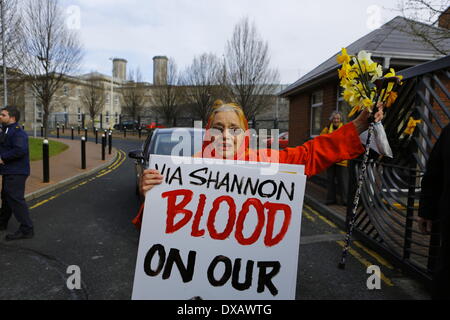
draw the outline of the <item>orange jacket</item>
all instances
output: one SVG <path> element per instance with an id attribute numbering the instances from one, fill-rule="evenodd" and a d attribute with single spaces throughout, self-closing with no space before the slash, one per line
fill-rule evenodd
<path id="1" fill-rule="evenodd" d="M 327 134 L 329 134 L 339 129 L 345 125 L 341 122 L 336 130 L 334 129 L 333 124 L 329 124 L 331 125 L 329 127 L 325 127 L 320 134 L 322 135 Z M 348 167 L 348 162 L 349 161 L 345 160 L 337 163 L 336 164 L 340 166 Z"/>
<path id="2" fill-rule="evenodd" d="M 248 160 L 256 159 L 260 162 L 272 162 L 276 158 L 279 163 L 292 164 L 299 164 L 305 166 L 305 174 L 309 177 L 317 174 L 323 171 L 335 163 L 345 160 L 352 159 L 357 157 L 365 151 L 360 141 L 359 135 L 353 123 L 351 122 L 330 134 L 325 134 L 308 141 L 302 145 L 292 148 L 287 148 L 283 150 L 264 149 L 259 151 L 248 149 L 245 152 L 245 159 Z M 139 228 L 142 220 L 143 204 L 137 216 L 132 222 Z M 201 156 L 200 152 L 199 154 L 195 156 Z"/>

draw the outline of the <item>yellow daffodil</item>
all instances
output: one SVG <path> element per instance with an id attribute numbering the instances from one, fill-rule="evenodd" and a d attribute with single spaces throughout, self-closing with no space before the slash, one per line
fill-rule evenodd
<path id="1" fill-rule="evenodd" d="M 362 102 L 364 106 L 364 107 L 369 108 L 371 108 L 373 104 L 373 101 L 372 100 L 368 98 L 364 98 Z"/>
<path id="2" fill-rule="evenodd" d="M 373 72 L 373 75 L 371 81 L 374 82 L 382 77 L 383 73 L 382 66 L 375 63 L 374 62 L 374 66 L 371 66 L 371 68 L 374 67 L 374 70 L 370 72 Z"/>
<path id="3" fill-rule="evenodd" d="M 407 127 L 404 132 L 404 133 L 408 135 L 412 135 L 414 133 L 416 126 L 422 122 L 422 120 L 415 120 L 414 118 L 410 117 L 408 122 Z"/>
<path id="4" fill-rule="evenodd" d="M 384 78 L 395 77 L 396 77 L 401 80 L 403 79 L 403 76 L 399 75 L 396 75 L 396 74 L 393 68 L 390 68 L 389 73 L 385 74 Z M 393 91 L 392 90 L 394 86 L 394 83 L 389 83 L 387 87 L 387 92 Z"/>
<path id="5" fill-rule="evenodd" d="M 360 94 L 360 95 L 365 93 L 365 90 L 363 84 L 361 82 L 357 82 L 356 86 L 357 90 Z"/>
<path id="6" fill-rule="evenodd" d="M 352 80 L 358 77 L 359 75 L 359 69 L 353 65 L 353 66 L 350 67 L 350 70 L 348 70 L 347 75 L 348 79 Z"/>
<path id="7" fill-rule="evenodd" d="M 347 89 L 354 85 L 353 84 L 354 80 L 350 80 L 350 79 L 343 77 L 345 78 L 342 78 L 340 82 L 340 86 L 345 89 Z"/>
<path id="8" fill-rule="evenodd" d="M 348 63 L 344 63 L 342 66 L 342 68 L 338 70 L 340 80 L 341 79 L 347 77 L 348 77 L 349 73 L 351 70 L 351 68 L 349 64 Z"/>
<path id="9" fill-rule="evenodd" d="M 360 111 L 361 110 L 361 106 L 360 105 L 356 105 L 351 111 L 348 115 L 349 118 L 351 118 L 355 113 Z"/>
<path id="10" fill-rule="evenodd" d="M 346 48 L 342 48 L 341 55 L 338 55 L 337 57 L 337 61 L 339 64 L 348 63 L 350 62 L 350 57 L 347 53 L 347 52 Z"/>
<path id="11" fill-rule="evenodd" d="M 343 95 L 344 100 L 348 102 L 351 106 L 352 105 L 355 98 L 355 91 L 349 88 L 349 89 L 344 90 Z"/>
<path id="12" fill-rule="evenodd" d="M 371 58 L 371 56 L 372 54 L 367 52 L 364 50 L 363 50 L 359 52 L 357 58 L 360 62 L 364 61 L 368 65 L 372 64 L 373 62 Z"/>
<path id="13" fill-rule="evenodd" d="M 398 96 L 398 94 L 396 92 L 392 91 L 388 94 L 386 101 L 386 107 L 391 107 L 396 100 Z"/>
<path id="14" fill-rule="evenodd" d="M 395 82 L 390 82 L 386 87 L 382 88 L 381 95 L 377 93 L 380 88 L 377 88 L 378 80 L 383 78 L 383 70 L 382 66 L 372 60 L 372 54 L 363 50 L 359 52 L 357 56 L 348 55 L 347 51 L 343 47 L 341 54 L 337 56 L 337 60 L 342 66 L 338 71 L 340 82 L 340 86 L 345 89 L 342 94 L 343 99 L 352 107 L 349 117 L 353 116 L 355 113 L 367 108 L 370 111 L 378 98 L 376 97 L 381 97 L 382 101 L 389 107 L 394 103 L 398 96 L 394 89 Z M 404 77 L 396 75 L 392 67 L 384 77 L 398 77 L 400 80 Z"/>

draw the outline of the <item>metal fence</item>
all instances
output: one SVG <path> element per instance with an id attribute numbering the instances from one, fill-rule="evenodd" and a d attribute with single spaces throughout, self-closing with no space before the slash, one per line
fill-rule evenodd
<path id="1" fill-rule="evenodd" d="M 449 93 L 450 81 L 450 55 L 441 59 L 404 70 L 400 73 L 404 76 L 403 84 L 400 90 L 398 99 L 388 112 L 384 123 L 390 144 L 394 153 L 394 159 L 373 159 L 367 169 L 361 197 L 362 201 L 358 211 L 356 227 L 358 233 L 379 249 L 390 255 L 405 270 L 411 271 L 427 283 L 432 279 L 436 255 L 440 244 L 439 231 L 435 223 L 431 236 L 422 235 L 414 222 L 417 217 L 420 195 L 420 183 L 426 167 L 426 163 L 435 141 L 439 136 L 442 130 L 450 121 L 450 97 Z M 410 117 L 423 120 L 416 128 L 413 135 L 404 134 Z M 361 160 L 351 161 L 350 172 L 352 182 L 359 174 Z M 350 218 L 350 207 L 346 215 Z"/>

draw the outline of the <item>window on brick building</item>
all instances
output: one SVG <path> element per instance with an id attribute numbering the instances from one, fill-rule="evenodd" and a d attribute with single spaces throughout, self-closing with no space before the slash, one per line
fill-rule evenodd
<path id="1" fill-rule="evenodd" d="M 321 130 L 321 120 L 323 105 L 323 91 L 321 90 L 322 91 L 317 91 L 312 94 L 311 99 L 311 136 L 316 136 L 320 134 Z"/>

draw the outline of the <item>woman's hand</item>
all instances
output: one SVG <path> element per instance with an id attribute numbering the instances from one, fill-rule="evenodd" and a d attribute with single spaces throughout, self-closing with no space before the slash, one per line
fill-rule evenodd
<path id="1" fill-rule="evenodd" d="M 143 171 L 140 182 L 140 190 L 141 194 L 145 197 L 146 192 L 150 190 L 156 185 L 158 185 L 162 183 L 164 177 L 160 174 L 158 170 L 150 169 L 148 169 Z"/>
<path id="2" fill-rule="evenodd" d="M 364 109 L 360 114 L 353 122 L 359 134 L 360 134 L 368 129 L 369 125 L 369 119 L 371 115 L 371 113 L 366 109 Z M 374 117 L 375 118 L 375 122 L 379 122 L 383 119 L 384 115 L 383 108 L 384 110 L 384 104 L 380 102 L 377 104 L 378 110 Z"/>

